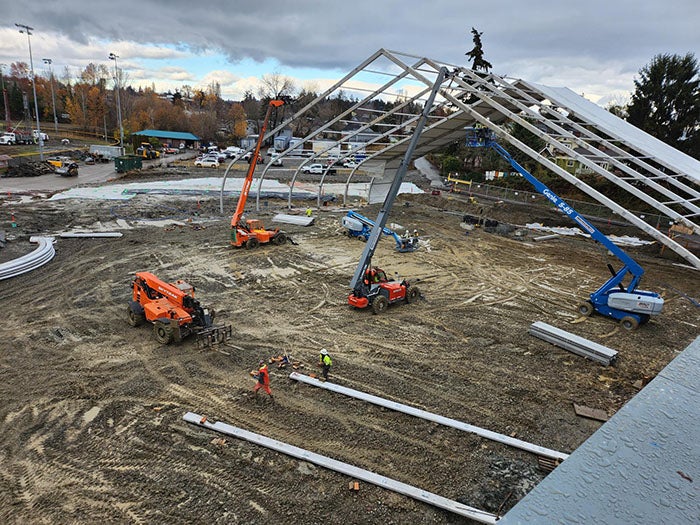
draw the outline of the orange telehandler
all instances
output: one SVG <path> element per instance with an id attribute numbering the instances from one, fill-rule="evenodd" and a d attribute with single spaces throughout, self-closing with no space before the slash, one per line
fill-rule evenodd
<path id="1" fill-rule="evenodd" d="M 130 325 L 136 327 L 147 321 L 153 323 L 154 337 L 161 345 L 179 341 L 192 334 L 196 334 L 198 346 L 207 347 L 214 343 L 222 343 L 231 337 L 232 329 L 230 325 L 213 325 L 214 311 L 206 311 L 194 297 L 194 287 L 181 279 L 171 283 L 165 282 L 149 272 L 137 272 L 133 284 L 133 294 L 127 310 L 127 320 Z"/>
<path id="2" fill-rule="evenodd" d="M 270 242 L 277 245 L 283 245 L 287 240 L 286 234 L 278 229 L 270 230 L 266 229 L 260 220 L 243 220 L 243 213 L 252 182 L 255 169 L 258 163 L 260 149 L 272 109 L 283 105 L 285 101 L 273 99 L 269 103 L 255 149 L 252 155 L 246 178 L 243 184 L 236 208 L 231 221 L 231 245 L 238 247 L 245 246 L 248 250 Z"/>

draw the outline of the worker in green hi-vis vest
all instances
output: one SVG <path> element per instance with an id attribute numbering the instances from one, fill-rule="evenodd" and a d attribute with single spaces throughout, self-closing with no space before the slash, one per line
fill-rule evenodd
<path id="1" fill-rule="evenodd" d="M 319 364 L 322 368 L 322 372 L 321 373 L 324 381 L 328 379 L 328 375 L 332 365 L 332 360 L 327 350 L 325 348 L 320 351 L 320 355 Z"/>

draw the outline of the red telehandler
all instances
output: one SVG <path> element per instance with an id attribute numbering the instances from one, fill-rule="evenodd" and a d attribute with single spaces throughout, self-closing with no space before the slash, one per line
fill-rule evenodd
<path id="1" fill-rule="evenodd" d="M 244 246 L 248 249 L 255 248 L 261 244 L 272 243 L 278 245 L 284 244 L 287 240 L 286 234 L 278 229 L 269 230 L 265 228 L 261 221 L 255 219 L 243 220 L 243 213 L 253 179 L 254 172 L 258 162 L 260 149 L 272 109 L 283 105 L 285 101 L 273 99 L 269 103 L 255 149 L 250 160 L 248 171 L 241 190 L 236 209 L 231 220 L 231 245 L 238 247 Z"/>
<path id="2" fill-rule="evenodd" d="M 137 272 L 133 284 L 133 294 L 127 310 L 127 320 L 131 326 L 139 326 L 146 321 L 153 323 L 154 337 L 161 345 L 179 341 L 192 334 L 196 334 L 198 346 L 208 347 L 213 343 L 222 343 L 231 337 L 232 329 L 231 325 L 213 325 L 214 311 L 206 311 L 194 297 L 194 287 L 183 280 L 178 280 L 173 283 L 165 282 L 149 272 Z"/>
<path id="3" fill-rule="evenodd" d="M 382 269 L 372 265 L 371 261 L 386 224 L 388 216 L 407 170 L 438 91 L 448 73 L 445 68 L 441 68 L 434 85 L 414 130 L 412 138 L 385 198 L 383 205 L 375 221 L 366 245 L 350 284 L 351 292 L 348 296 L 348 303 L 351 307 L 361 309 L 371 307 L 374 314 L 379 314 L 385 311 L 390 304 L 415 302 L 420 295 L 419 289 L 406 280 L 390 280 Z"/>

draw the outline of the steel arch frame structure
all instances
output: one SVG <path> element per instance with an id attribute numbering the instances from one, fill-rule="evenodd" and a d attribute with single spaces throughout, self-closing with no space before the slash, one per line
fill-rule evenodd
<path id="1" fill-rule="evenodd" d="M 492 74 L 477 73 L 467 68 L 405 53 L 380 49 L 329 88 L 268 133 L 266 139 L 273 137 L 296 121 L 312 115 L 320 102 L 343 94 L 352 94 L 355 98 L 350 108 L 307 134 L 304 142 L 321 138 L 330 142 L 328 146 L 303 161 L 292 177 L 288 198 L 289 208 L 297 177 L 303 166 L 324 157 L 332 150 L 340 150 L 340 160 L 353 156 L 361 143 L 367 158 L 351 170 L 345 182 L 343 202 L 347 201 L 349 185 L 360 171 L 371 175 L 367 197 L 371 203 L 382 200 L 393 179 L 403 157 L 428 92 L 442 66 L 453 73 L 443 82 L 415 151 L 416 158 L 466 138 L 464 128 L 479 125 L 492 129 L 499 137 L 676 253 L 696 269 L 700 269 L 700 258 L 666 234 L 650 225 L 623 206 L 555 163 L 556 155 L 577 161 L 591 173 L 608 181 L 675 223 L 686 227 L 700 236 L 700 162 L 676 150 L 565 88 L 554 88 Z M 547 149 L 536 152 L 511 134 L 514 123 L 520 125 L 544 141 Z M 351 132 L 343 133 L 339 130 L 355 113 L 364 111 L 373 115 Z M 317 205 L 320 205 L 328 167 L 319 181 Z M 264 168 L 258 183 L 256 207 L 259 211 L 259 194 L 269 165 Z M 370 103 L 383 100 L 386 110 L 369 109 Z M 360 143 L 355 138 L 373 131 L 373 138 Z M 282 157 L 294 154 L 293 148 L 281 152 Z"/>

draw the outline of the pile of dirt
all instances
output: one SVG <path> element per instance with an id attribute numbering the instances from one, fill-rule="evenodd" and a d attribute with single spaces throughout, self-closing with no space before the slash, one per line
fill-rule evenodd
<path id="1" fill-rule="evenodd" d="M 654 376 L 698 335 L 700 310 L 691 299 L 700 297 L 700 283 L 694 272 L 648 253 L 639 258 L 646 271 L 643 287 L 663 293 L 666 311 L 633 333 L 602 317 L 579 318 L 575 306 L 607 279 L 606 257 L 584 239 L 561 238 L 534 243 L 531 236 L 501 235 L 476 228 L 467 235 L 459 223 L 476 206 L 444 195 L 400 196 L 388 220 L 420 232 L 420 249 L 412 253 L 396 253 L 392 239 L 380 242 L 373 263 L 414 281 L 423 293 L 418 303 L 392 306 L 381 316 L 347 307 L 348 284 L 365 244 L 342 235 L 339 220 L 346 210 L 324 206 L 311 227 L 273 224 L 274 213 L 286 210 L 282 201 L 270 201 L 262 213 L 247 213 L 289 233 L 294 243 L 242 251 L 229 246 L 229 217 L 218 214 L 218 197 L 177 197 L 138 195 L 125 204 L 88 201 L 36 201 L 13 204 L 17 225 L 5 249 L 30 251 L 29 236 L 71 230 L 120 229 L 122 238 L 57 239 L 55 259 L 37 270 L 0 283 L 4 312 L 0 392 L 0 519 L 3 523 L 111 521 L 255 523 L 466 523 L 470 521 L 364 482 L 359 491 L 349 490 L 347 477 L 264 448 L 189 425 L 181 419 L 188 410 L 358 466 L 484 510 L 504 513 L 545 476 L 533 455 L 491 441 L 290 380 L 288 370 L 270 366 L 274 400 L 253 397 L 250 373 L 259 361 L 287 352 L 303 365 L 302 373 L 315 372 L 320 348 L 327 348 L 333 359 L 330 381 L 568 453 L 585 441 L 602 423 L 575 415 L 573 402 L 613 413 L 638 392 L 640 380 Z M 147 270 L 170 282 L 182 278 L 195 286 L 200 302 L 217 310 L 217 320 L 233 325 L 233 339 L 213 349 L 198 349 L 192 339 L 165 347 L 155 341 L 150 325 L 133 328 L 125 320 L 134 272 Z M 607 368 L 527 335 L 533 321 L 543 321 L 619 351 L 617 366 Z M 549 211 L 492 205 L 486 215 L 504 223 L 519 225 L 548 218 Z M 359 211 L 371 217 L 379 208 L 371 205 Z"/>

